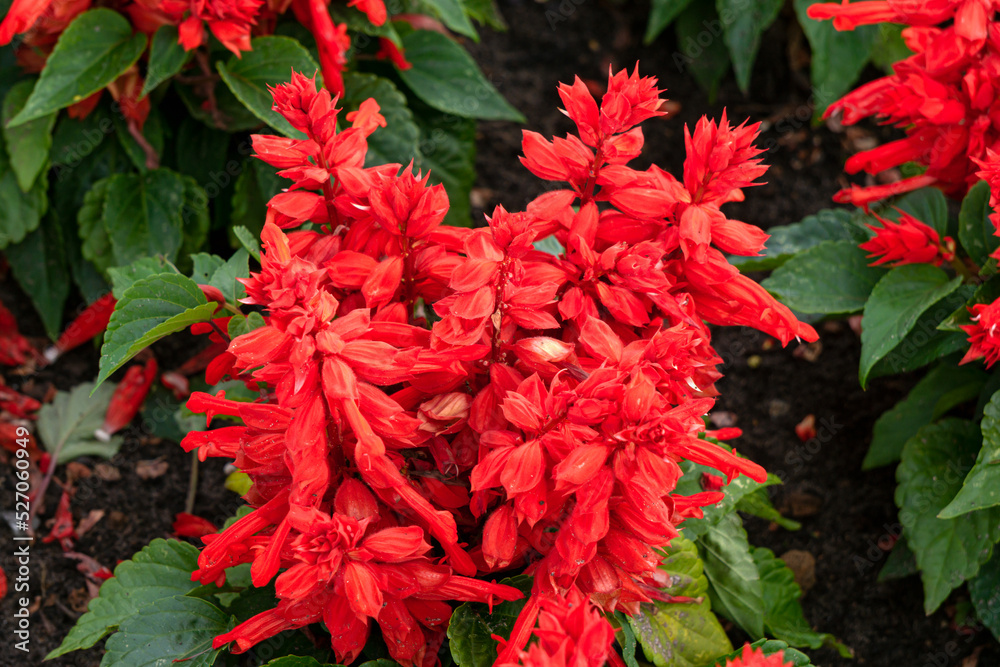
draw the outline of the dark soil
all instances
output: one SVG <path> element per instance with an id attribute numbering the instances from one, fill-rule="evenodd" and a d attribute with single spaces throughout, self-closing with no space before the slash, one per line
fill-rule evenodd
<path id="1" fill-rule="evenodd" d="M 745 435 L 736 443 L 740 450 L 783 478 L 785 485 L 774 494 L 775 505 L 797 511 L 804 528 L 792 533 L 753 519 L 746 522 L 751 542 L 782 554 L 791 549 L 806 550 L 816 557 L 816 584 L 802 600 L 806 616 L 817 629 L 832 633 L 855 650 L 855 661 L 844 660 L 829 648 L 810 652 L 815 665 L 956 666 L 981 646 L 980 666 L 1000 665 L 1000 649 L 987 631 L 959 635 L 951 618 L 966 594 L 958 592 L 934 616 L 923 615 L 921 583 L 914 577 L 887 583 L 876 582 L 896 520 L 893 469 L 864 472 L 860 469 L 875 418 L 907 392 L 914 378 L 877 380 L 866 393 L 859 388 L 856 374 L 860 344 L 846 324 L 822 326 L 822 353 L 811 362 L 766 343 L 768 337 L 747 329 L 718 330 L 715 345 L 726 361 L 717 411 L 732 412 Z M 596 0 L 518 1 L 502 3 L 509 32 L 484 35 L 482 43 L 467 45 L 496 86 L 527 118 L 527 127 L 548 136 L 569 132 L 571 123 L 558 112 L 557 84 L 576 75 L 601 83 L 610 65 L 617 69 L 640 62 L 642 74 L 655 75 L 679 109 L 671 118 L 651 121 L 644 126 L 647 149 L 645 158 L 679 175 L 683 160 L 683 128 L 704 115 L 718 119 L 725 107 L 732 121 L 764 122 L 760 145 L 768 146 L 766 185 L 748 190 L 746 202 L 730 205 L 730 215 L 764 227 L 792 222 L 829 205 L 831 195 L 842 185 L 845 135 L 810 126 L 808 69 L 791 70 L 789 54 L 801 50 L 801 32 L 787 13 L 766 33 L 753 75 L 752 94 L 745 98 L 728 76 L 713 104 L 674 63 L 675 44 L 669 28 L 650 48 L 640 45 L 649 6 L 644 3 L 613 5 Z M 156 537 L 167 537 L 175 514 L 184 508 L 191 458 L 173 443 L 158 440 L 135 426 L 113 464 L 121 473 L 120 481 L 83 480 L 72 506 L 76 520 L 95 508 L 107 513 L 76 545 L 77 550 L 112 568 Z M 86 591 L 84 578 L 56 544 L 32 545 L 32 652 L 28 657 L 12 649 L 13 576 L 10 593 L 0 604 L 0 666 L 39 666 L 45 653 L 57 646 L 80 614 Z M 502 123 L 481 124 L 475 206 L 478 215 L 501 203 L 515 211 L 549 187 L 519 166 L 520 127 Z M 64 391 L 97 375 L 97 350 L 82 348 L 29 377 L 4 376 L 13 387 L 41 396 L 49 383 Z M 236 510 L 235 496 L 221 487 L 221 463 L 203 464 L 195 512 L 220 523 Z M 24 296 L 9 278 L 0 282 L 0 300 L 16 312 L 22 332 L 42 339 L 43 331 Z M 805 445 L 794 436 L 794 425 L 809 413 L 817 417 L 822 443 Z M 145 482 L 134 473 L 137 462 L 161 457 L 170 465 L 163 476 Z M 101 662 L 99 649 L 71 654 L 47 665 L 95 667 Z M 1 466 L 2 507 L 9 508 L 14 479 L 8 466 Z M 171 368 L 182 361 L 178 345 L 158 351 L 162 368 Z M 50 518 L 60 495 L 57 483 L 47 493 L 42 517 Z M 0 553 L 0 565 L 9 576 L 14 570 L 11 548 Z M 814 511 L 795 510 L 804 500 L 815 502 Z M 10 530 L 3 522 L 0 535 L 10 545 Z M 738 630 L 730 631 L 735 644 L 745 641 Z M 65 480 L 65 467 L 55 477 Z M 82 460 L 91 468 L 98 460 Z"/>

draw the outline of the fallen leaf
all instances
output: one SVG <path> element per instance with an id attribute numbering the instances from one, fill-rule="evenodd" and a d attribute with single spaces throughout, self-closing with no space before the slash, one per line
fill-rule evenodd
<path id="1" fill-rule="evenodd" d="M 782 514 L 790 515 L 795 518 L 801 518 L 813 516 L 818 513 L 824 503 L 821 498 L 811 493 L 800 491 L 791 491 L 785 494 L 782 504 Z"/>
<path id="2" fill-rule="evenodd" d="M 95 465 L 94 472 L 100 479 L 111 482 L 121 480 L 121 474 L 117 467 L 111 464 L 102 462 Z"/>
<path id="3" fill-rule="evenodd" d="M 165 460 L 159 458 L 151 460 L 141 460 L 136 463 L 136 473 L 142 480 L 148 480 L 158 478 L 167 472 L 169 465 Z"/>
<path id="4" fill-rule="evenodd" d="M 789 568 L 793 572 L 795 580 L 805 594 L 816 584 L 815 568 L 816 562 L 815 558 L 810 552 L 802 550 L 790 550 L 780 556 L 780 558 Z"/>
<path id="5" fill-rule="evenodd" d="M 89 467 L 82 463 L 76 461 L 72 461 L 66 464 L 66 471 L 67 483 L 72 484 L 81 479 L 85 479 L 90 477 L 92 473 Z"/>
<path id="6" fill-rule="evenodd" d="M 105 510 L 94 509 L 89 512 L 87 516 L 80 520 L 77 526 L 76 531 L 78 538 L 82 538 L 85 533 L 91 529 L 105 516 Z"/>

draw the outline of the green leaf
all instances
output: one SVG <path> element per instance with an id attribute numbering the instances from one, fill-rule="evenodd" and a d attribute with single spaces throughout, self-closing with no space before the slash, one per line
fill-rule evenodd
<path id="1" fill-rule="evenodd" d="M 962 333 L 939 330 L 939 326 L 955 308 L 966 301 L 972 290 L 971 286 L 963 285 L 954 292 L 935 304 L 919 317 L 912 329 L 899 344 L 873 367 L 869 374 L 869 379 L 915 370 L 941 359 L 955 352 L 968 348 L 967 337 Z"/>
<path id="2" fill-rule="evenodd" d="M 461 0 L 467 13 L 475 20 L 498 31 L 503 31 L 507 29 L 507 26 L 497 7 L 495 0 Z"/>
<path id="3" fill-rule="evenodd" d="M 1000 238 L 995 236 L 993 225 L 988 219 L 991 209 L 989 205 L 990 195 L 989 183 L 985 181 L 980 181 L 969 190 L 962 202 L 959 217 L 958 235 L 960 243 L 973 261 L 980 267 L 984 266 L 989 259 L 991 254 L 1000 246 Z"/>
<path id="4" fill-rule="evenodd" d="M 112 283 L 112 290 L 116 300 L 121 300 L 126 290 L 139 280 L 165 273 L 179 273 L 174 265 L 168 262 L 162 256 L 142 258 L 124 267 L 114 267 L 108 270 L 109 277 Z"/>
<path id="5" fill-rule="evenodd" d="M 209 105 L 203 89 L 197 89 L 192 85 L 180 83 L 175 79 L 172 84 L 172 90 L 176 91 L 187 109 L 191 117 L 214 129 L 224 130 L 232 133 L 256 129 L 262 126 L 261 119 L 247 108 L 233 93 L 228 86 L 220 82 L 213 88 L 215 103 L 214 108 Z M 286 77 L 291 75 L 286 71 Z"/>
<path id="6" fill-rule="evenodd" d="M 313 657 L 307 656 L 284 656 L 265 663 L 262 667 L 335 667 L 327 663 L 321 663 Z"/>
<path id="7" fill-rule="evenodd" d="M 643 41 L 647 45 L 651 44 L 666 27 L 690 4 L 692 0 L 652 0 L 650 9 L 650 13 Z"/>
<path id="8" fill-rule="evenodd" d="M 871 60 L 873 64 L 887 73 L 891 74 L 894 70 L 893 65 L 898 62 L 914 54 L 907 46 L 902 36 L 902 30 L 905 26 L 899 24 L 881 23 L 877 25 L 878 31 L 876 38 L 872 46 Z"/>
<path id="9" fill-rule="evenodd" d="M 245 317 L 238 315 L 234 315 L 230 321 L 227 333 L 231 339 L 232 339 L 266 325 L 262 316 L 256 312 L 251 312 Z"/>
<path id="10" fill-rule="evenodd" d="M 626 615 L 620 611 L 616 611 L 613 616 L 612 624 L 616 631 L 616 638 L 621 649 L 622 658 L 627 667 L 640 667 L 635 655 L 638 644 L 634 633 Z"/>
<path id="11" fill-rule="evenodd" d="M 951 502 L 938 514 L 939 518 L 946 519 L 954 518 L 970 512 L 1000 505 L 1000 391 L 991 398 L 985 408 L 981 428 L 983 441 L 974 466 L 965 478 L 961 489 Z"/>
<path id="12" fill-rule="evenodd" d="M 898 345 L 911 330 L 925 311 L 958 288 L 962 281 L 960 276 L 950 280 L 943 270 L 928 264 L 911 264 L 894 268 L 876 284 L 864 309 L 863 326 L 861 341 L 862 345 L 859 376 L 862 387 L 866 386 L 868 375 L 875 364 Z"/>
<path id="13" fill-rule="evenodd" d="M 185 266 L 189 256 L 202 248 L 206 243 L 211 222 L 209 217 L 208 206 L 209 197 L 204 189 L 188 176 L 180 176 L 183 187 L 183 205 L 180 211 L 180 215 L 182 222 L 182 243 L 178 255 L 178 262 Z"/>
<path id="14" fill-rule="evenodd" d="M 146 172 L 149 168 L 147 148 L 141 145 L 129 128 L 129 123 L 124 116 L 116 114 L 114 118 L 115 132 L 117 139 L 132 163 L 139 172 Z M 164 131 L 159 112 L 157 107 L 153 106 L 150 111 L 142 130 L 142 135 L 152 152 L 159 156 L 163 155 L 165 143 Z"/>
<path id="15" fill-rule="evenodd" d="M 969 307 L 978 304 L 988 304 L 1000 298 L 1000 277 L 994 276 L 977 286 L 968 301 L 964 302 L 948 317 L 937 326 L 938 330 L 959 332 L 965 335 L 961 327 L 972 323 Z"/>
<path id="16" fill-rule="evenodd" d="M 657 667 L 696 667 L 709 662 L 719 655 L 732 651 L 733 647 L 712 611 L 706 596 L 708 583 L 694 543 L 682 537 L 672 539 L 661 568 L 667 571 L 674 585 L 665 591 L 668 595 L 698 598 L 703 601 L 690 603 L 662 602 L 642 605 L 640 613 L 629 617 L 628 621 L 642 647 L 646 659 Z"/>
<path id="17" fill-rule="evenodd" d="M 13 86 L 3 99 L 2 116 L 2 133 L 10 163 L 22 192 L 26 193 L 30 192 L 38 177 L 48 165 L 48 156 L 52 141 L 52 131 L 57 117 L 54 112 L 27 123 L 14 127 L 8 127 L 9 122 L 24 106 L 33 87 L 33 81 L 21 81 Z"/>
<path id="18" fill-rule="evenodd" d="M 144 607 L 157 604 L 176 595 L 183 595 L 199 585 L 191 580 L 191 574 L 197 567 L 198 549 L 193 545 L 175 540 L 165 540 L 157 538 L 130 559 L 115 566 L 114 577 L 101 585 L 99 596 L 91 600 L 87 611 L 70 631 L 60 646 L 46 656 L 46 661 L 76 650 L 89 648 Z"/>
<path id="19" fill-rule="evenodd" d="M 826 108 L 848 91 L 859 76 L 870 56 L 873 42 L 877 31 L 874 26 L 860 26 L 850 31 L 839 31 L 834 28 L 832 21 L 819 21 L 807 17 L 807 9 L 813 4 L 825 0 L 795 0 L 794 4 L 799 23 L 809 42 L 811 54 L 811 74 L 816 118 L 821 117 Z"/>
<path id="20" fill-rule="evenodd" d="M 101 352 L 99 384 L 140 351 L 165 336 L 180 331 L 197 322 L 209 321 L 218 305 L 214 302 L 207 302 L 203 294 L 194 281 L 182 275 L 165 273 L 138 280 L 125 290 L 117 304 L 108 326 Z"/>
<path id="21" fill-rule="evenodd" d="M 7 248 L 5 253 L 13 274 L 24 291 L 30 298 L 41 318 L 47 334 L 53 340 L 57 339 L 61 329 L 63 309 L 69 293 L 70 279 L 61 227 L 53 215 L 44 217 L 39 227 L 29 234 L 22 243 Z"/>
<path id="22" fill-rule="evenodd" d="M 246 296 L 245 286 L 237 280 L 241 278 L 249 278 L 249 255 L 247 251 L 241 248 L 234 253 L 229 259 L 215 270 L 210 276 L 207 283 L 219 289 L 229 303 L 236 304 Z"/>
<path id="23" fill-rule="evenodd" d="M 716 8 L 721 20 L 724 32 L 724 40 L 728 48 L 738 86 L 744 94 L 748 93 L 752 70 L 764 31 L 773 23 L 784 4 L 784 0 L 757 0 L 748 4 L 743 0 L 716 0 Z"/>
<path id="24" fill-rule="evenodd" d="M 464 49 L 446 36 L 436 31 L 416 30 L 402 38 L 407 59 L 412 65 L 411 69 L 397 70 L 400 77 L 417 97 L 436 109 L 468 118 L 524 122 L 524 117 L 502 97 L 493 85 L 486 79 L 473 59 Z"/>
<path id="25" fill-rule="evenodd" d="M 699 550 L 704 563 L 704 570 L 709 582 L 713 609 L 738 625 L 754 640 L 764 636 L 763 620 L 764 604 L 761 582 L 757 569 L 751 556 L 746 532 L 738 515 L 729 514 L 712 527 L 698 540 Z"/>
<path id="26" fill-rule="evenodd" d="M 143 174 L 120 174 L 113 176 L 108 184 L 104 209 L 104 224 L 109 236 L 116 265 L 125 265 L 143 257 L 161 254 L 171 262 L 176 259 L 184 239 L 184 218 L 186 187 L 185 180 L 178 174 L 167 169 L 156 169 Z"/>
<path id="27" fill-rule="evenodd" d="M 406 98 L 390 80 L 370 74 L 350 73 L 344 73 L 345 96 L 343 100 L 343 108 L 345 112 L 357 110 L 361 103 L 369 98 L 375 98 L 387 123 L 386 127 L 377 129 L 368 139 L 368 151 L 365 162 L 368 167 L 392 163 L 408 164 L 411 160 L 419 163 L 420 156 L 419 152 L 420 130 L 415 121 L 413 114 L 407 106 Z"/>
<path id="28" fill-rule="evenodd" d="M 288 137 L 303 138 L 303 134 L 297 130 L 282 116 L 272 109 L 273 99 L 266 87 L 288 82 L 292 70 L 311 76 L 318 70 L 318 66 L 306 49 L 294 39 L 280 36 L 255 37 L 251 42 L 251 51 L 241 53 L 240 59 L 234 55 L 225 63 L 217 62 L 217 69 L 224 82 L 240 102 L 258 118 Z"/>
<path id="29" fill-rule="evenodd" d="M 783 516 L 773 505 L 767 491 L 762 487 L 741 498 L 735 508 L 740 512 L 754 516 L 776 524 L 789 531 L 796 531 L 801 529 L 802 525 L 798 522 Z"/>
<path id="30" fill-rule="evenodd" d="M 104 211 L 107 198 L 107 191 L 111 178 L 106 178 L 96 182 L 86 194 L 77 214 L 77 230 L 82 243 L 80 247 L 82 256 L 89 261 L 102 272 L 106 272 L 113 264 L 114 260 L 111 249 L 111 242 L 104 224 Z"/>
<path id="31" fill-rule="evenodd" d="M 769 634 L 793 647 L 818 649 L 824 646 L 829 646 L 837 650 L 842 657 L 852 657 L 850 649 L 835 639 L 831 634 L 814 631 L 804 616 L 800 602 L 801 590 L 795 581 L 793 573 L 784 562 L 775 556 L 773 552 L 765 548 L 753 548 L 753 556 L 762 583 L 765 608 L 764 624 Z"/>
<path id="32" fill-rule="evenodd" d="M 794 256 L 825 241 L 848 241 L 855 244 L 863 242 L 870 237 L 865 228 L 855 221 L 855 216 L 846 209 L 823 209 L 817 213 L 806 217 L 800 222 L 788 225 L 770 227 L 767 231 L 770 236 L 761 256 L 728 256 L 729 262 L 740 269 L 743 273 L 754 271 L 769 271 L 778 268 Z"/>
<path id="33" fill-rule="evenodd" d="M 20 186 L 17 172 L 8 157 L 6 145 L 0 140 L 0 200 L 3 204 L 0 208 L 0 250 L 12 244 L 21 243 L 29 234 L 38 228 L 48 207 L 47 191 L 47 179 L 43 176 L 37 179 L 29 192 L 23 192 Z M 0 133 L 0 139 L 8 133 Z"/>
<path id="34" fill-rule="evenodd" d="M 714 102 L 719 84 L 730 68 L 729 52 L 724 41 L 713 35 L 706 46 L 702 44 L 707 25 L 718 25 L 719 17 L 712 2 L 702 1 L 690 3 L 677 17 L 674 24 L 679 49 L 673 55 L 674 64 L 681 74 L 688 68 L 697 85 L 708 93 L 709 100 Z"/>
<path id="35" fill-rule="evenodd" d="M 470 21 L 460 0 L 423 0 L 423 4 L 431 9 L 445 25 L 449 29 L 459 34 L 469 37 L 474 41 L 479 42 L 478 34 Z"/>
<path id="36" fill-rule="evenodd" d="M 900 536 L 890 551 L 885 563 L 879 573 L 876 581 L 880 582 L 907 577 L 917 573 L 919 569 L 917 565 L 915 556 L 906 541 L 906 537 Z"/>
<path id="37" fill-rule="evenodd" d="M 230 142 L 231 135 L 224 131 L 210 127 L 190 117 L 184 117 L 179 124 L 175 146 L 177 167 L 180 172 L 192 178 L 198 185 L 203 187 L 210 199 L 215 199 L 235 176 L 234 172 L 237 168 L 249 173 L 248 162 L 241 163 L 235 160 L 228 160 L 227 152 Z M 246 142 L 244 150 L 249 149 L 250 143 Z M 267 169 L 273 169 L 268 164 Z"/>
<path id="38" fill-rule="evenodd" d="M 497 643 L 491 636 L 509 637 L 516 619 L 527 602 L 527 597 L 514 601 L 507 601 L 493 606 L 491 614 L 487 604 L 467 602 L 459 606 L 452 615 L 447 632 L 452 658 L 459 667 L 491 667 L 496 660 L 497 654 Z M 524 592 L 530 591 L 531 579 L 525 575 L 499 582 L 520 588 Z"/>
<path id="39" fill-rule="evenodd" d="M 179 32 L 177 27 L 172 25 L 162 25 L 155 32 L 151 42 L 149 60 L 145 82 L 139 97 L 145 97 L 162 83 L 180 72 L 193 53 L 185 50 L 178 40 Z"/>
<path id="40" fill-rule="evenodd" d="M 173 596 L 139 609 L 138 613 L 122 620 L 117 632 L 108 639 L 102 667 L 125 665 L 132 667 L 168 667 L 179 662 L 188 667 L 211 667 L 223 648 L 212 650 L 213 639 L 234 627 L 231 617 L 209 602 L 195 597 Z"/>
<path id="41" fill-rule="evenodd" d="M 470 193 L 475 183 L 476 133 L 476 124 L 473 120 L 439 112 L 417 101 L 414 105 L 415 119 L 420 130 L 420 150 L 419 165 L 422 170 L 429 170 L 431 183 L 443 183 L 449 198 L 449 209 L 444 222 L 453 226 L 468 226 L 472 224 L 471 216 Z"/>
<path id="42" fill-rule="evenodd" d="M 946 419 L 938 423 L 926 426 L 906 443 L 896 475 L 898 483 L 895 495 L 904 534 L 920 568 L 925 594 L 925 611 L 929 614 L 936 610 L 953 589 L 974 576 L 985 561 L 989 559 L 994 544 L 1000 537 L 1000 509 L 979 510 L 950 519 L 942 519 L 937 516 L 960 489 L 966 472 L 971 469 L 981 445 L 981 437 L 977 424 L 959 419 Z"/>
<path id="43" fill-rule="evenodd" d="M 401 39 L 390 17 L 382 26 L 375 26 L 365 14 L 357 8 L 339 4 L 331 4 L 328 8 L 332 19 L 337 25 L 346 24 L 349 30 L 360 33 L 362 36 L 355 36 L 351 44 L 356 48 L 364 48 L 372 42 L 368 37 L 383 37 L 389 39 L 398 46 L 402 45 Z M 278 27 L 286 31 L 277 33 L 294 37 L 290 27 L 286 24 Z M 303 37 L 298 41 L 311 49 L 313 45 Z M 305 34 L 312 38 L 311 34 L 306 29 Z"/>
<path id="44" fill-rule="evenodd" d="M 133 65 L 145 49 L 147 37 L 141 32 L 133 32 L 132 26 L 122 14 L 106 8 L 96 8 L 85 12 L 76 17 L 61 34 L 41 73 L 39 80 L 23 108 L 9 123 L 14 126 L 42 117 L 79 101 L 104 88 Z"/>
<path id="45" fill-rule="evenodd" d="M 862 465 L 864 471 L 893 463 L 898 460 L 907 441 L 917 433 L 919 429 L 935 420 L 956 406 L 976 396 L 990 375 L 975 365 L 958 366 L 945 363 L 934 368 L 912 389 L 908 395 L 891 409 L 881 415 L 874 425 L 871 444 Z"/>
<path id="46" fill-rule="evenodd" d="M 885 269 L 869 266 L 865 251 L 852 241 L 825 241 L 789 259 L 769 277 L 760 284 L 788 307 L 803 313 L 848 314 L 862 310 L 876 284 L 886 273 Z"/>
<path id="47" fill-rule="evenodd" d="M 83 456 L 100 456 L 109 460 L 117 453 L 123 441 L 120 436 L 114 436 L 107 443 L 95 439 L 95 433 L 102 425 L 115 388 L 113 384 L 104 385 L 96 389 L 94 383 L 81 383 L 68 392 L 59 391 L 51 403 L 43 405 L 39 412 L 38 426 L 39 434 L 46 451 L 56 456 L 56 464 L 62 464 Z"/>
<path id="48" fill-rule="evenodd" d="M 233 228 L 233 232 L 243 246 L 252 257 L 259 262 L 261 257 L 261 251 L 260 244 L 257 237 L 244 226 L 238 226 Z"/>
<path id="49" fill-rule="evenodd" d="M 990 631 L 1000 641 L 1000 551 L 983 565 L 977 575 L 969 583 L 969 593 L 978 618 Z"/>
<path id="50" fill-rule="evenodd" d="M 943 237 L 949 234 L 948 223 L 947 200 L 942 192 L 936 188 L 923 188 L 907 194 L 898 200 L 894 206 L 932 227 Z M 898 221 L 899 213 L 891 209 L 885 212 L 885 217 Z"/>
<path id="51" fill-rule="evenodd" d="M 723 487 L 724 499 L 715 504 L 703 508 L 703 517 L 686 519 L 682 525 L 685 535 L 691 539 L 705 534 L 724 517 L 730 515 L 738 508 L 738 504 L 746 497 L 769 486 L 781 484 L 781 480 L 777 476 L 769 475 L 766 483 L 762 484 L 744 475 L 740 475 Z M 680 494 L 687 495 L 702 492 L 700 484 L 702 475 L 706 472 L 717 474 L 718 472 L 711 468 L 685 461 L 680 464 L 684 475 L 676 490 Z"/>

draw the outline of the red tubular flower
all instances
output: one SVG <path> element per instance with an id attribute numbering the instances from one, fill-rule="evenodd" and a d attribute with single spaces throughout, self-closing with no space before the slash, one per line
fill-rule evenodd
<path id="1" fill-rule="evenodd" d="M 954 258 L 954 241 L 948 236 L 942 242 L 936 230 L 901 210 L 899 222 L 895 223 L 876 214 L 874 215 L 882 224 L 882 228 L 867 225 L 876 235 L 867 242 L 860 244 L 861 248 L 868 251 L 870 259 L 878 258 L 870 265 L 875 266 L 885 264 L 896 267 L 907 264 L 926 263 L 938 266 Z"/>
<path id="2" fill-rule="evenodd" d="M 374 26 L 380 26 L 384 24 L 387 18 L 387 11 L 383 0 L 348 0 L 348 6 L 353 7 L 364 13 Z"/>
<path id="3" fill-rule="evenodd" d="M 960 198 L 975 181 L 976 162 L 985 158 L 987 149 L 996 149 L 1000 134 L 995 125 L 997 87 L 1000 76 L 998 41 L 986 38 L 995 27 L 996 4 L 991 0 L 873 0 L 858 2 L 812 4 L 808 14 L 815 19 L 833 18 L 837 30 L 851 30 L 860 25 L 888 22 L 909 24 L 902 34 L 914 55 L 894 65 L 892 74 L 857 88 L 827 108 L 826 117 L 839 112 L 845 125 L 873 116 L 904 129 L 906 137 L 855 155 L 847 162 L 847 170 L 852 174 L 862 170 L 872 174 L 913 161 L 926 168 L 925 173 L 887 186 L 855 187 L 840 191 L 834 199 L 864 206 L 879 198 L 934 184 L 948 194 Z M 950 21 L 945 27 L 934 27 Z"/>
<path id="4" fill-rule="evenodd" d="M 49 534 L 42 539 L 45 544 L 54 541 L 58 541 L 63 551 L 72 551 L 74 544 L 74 540 L 78 537 L 75 530 L 71 508 L 71 496 L 69 490 L 63 490 L 55 514 L 55 522 Z"/>
<path id="5" fill-rule="evenodd" d="M 148 393 L 157 373 L 158 367 L 154 357 L 150 357 L 144 366 L 134 365 L 128 369 L 122 381 L 118 384 L 112 397 L 102 426 L 94 432 L 95 437 L 99 440 L 107 442 L 112 435 L 131 422 L 139 410 Z"/>
<path id="6" fill-rule="evenodd" d="M 379 48 L 375 55 L 379 59 L 386 59 L 393 63 L 399 70 L 406 70 L 412 68 L 412 64 L 407 61 L 404 53 L 395 42 L 387 38 L 379 37 Z"/>
<path id="7" fill-rule="evenodd" d="M 7 386 L 1 376 L 0 379 L 0 410 L 22 419 L 36 419 L 38 415 L 34 414 L 42 407 L 40 402 L 28 396 L 23 395 Z"/>
<path id="8" fill-rule="evenodd" d="M 326 0 L 292 0 L 292 7 L 301 23 L 309 29 L 316 40 L 319 51 L 319 56 L 325 87 L 338 97 L 342 97 L 344 93 L 343 72 L 346 66 L 346 53 L 350 49 L 351 43 L 346 24 L 336 25 L 331 18 Z M 370 10 L 378 16 L 376 3 L 382 5 L 381 10 L 384 16 L 385 9 L 380 0 L 354 0 L 359 4 Z"/>
<path id="9" fill-rule="evenodd" d="M 792 663 L 785 660 L 783 651 L 778 651 L 766 656 L 761 649 L 755 648 L 748 644 L 745 644 L 739 657 L 726 659 L 725 667 L 792 667 Z"/>
<path id="10" fill-rule="evenodd" d="M 1000 300 L 987 304 L 976 304 L 968 308 L 973 324 L 960 326 L 962 330 L 969 336 L 970 348 L 959 364 L 963 364 L 983 357 L 987 369 L 1000 359 L 1000 335 L 997 331 L 997 327 L 1000 326 Z"/>
<path id="11" fill-rule="evenodd" d="M 45 359 L 50 363 L 54 362 L 60 355 L 92 339 L 105 331 L 115 308 L 117 302 L 113 294 L 108 293 L 97 300 L 82 312 L 63 332 L 54 345 L 45 351 Z"/>
<path id="12" fill-rule="evenodd" d="M 218 529 L 212 522 L 202 517 L 184 512 L 176 514 L 172 528 L 175 535 L 179 537 L 199 538 L 211 534 L 217 533 Z"/>

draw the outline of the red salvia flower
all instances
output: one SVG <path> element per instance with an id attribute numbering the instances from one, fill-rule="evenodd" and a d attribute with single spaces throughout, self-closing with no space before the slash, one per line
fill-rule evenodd
<path id="1" fill-rule="evenodd" d="M 176 514 L 172 527 L 174 534 L 180 537 L 198 538 L 218 532 L 218 528 L 210 521 L 202 517 L 184 512 Z"/>
<path id="2" fill-rule="evenodd" d="M 150 389 L 159 368 L 154 357 L 150 357 L 143 366 L 133 365 L 126 372 L 125 376 L 115 389 L 108 407 L 103 424 L 94 434 L 97 439 L 105 442 L 109 440 L 112 435 L 131 422 L 138 412 Z"/>
<path id="3" fill-rule="evenodd" d="M 936 230 L 907 213 L 900 211 L 899 223 L 893 222 L 875 214 L 883 227 L 867 226 L 875 233 L 874 237 L 859 246 L 869 252 L 868 258 L 873 259 L 872 266 L 886 264 L 893 267 L 907 264 L 924 263 L 940 266 L 944 262 L 954 260 L 954 241 L 949 237 L 945 237 L 943 243 Z"/>
<path id="4" fill-rule="evenodd" d="M 103 333 L 106 329 L 117 303 L 113 294 L 108 293 L 97 300 L 77 316 L 63 332 L 54 345 L 45 351 L 45 358 L 50 364 L 64 353 L 77 347 Z"/>
<path id="5" fill-rule="evenodd" d="M 992 120 L 997 114 L 997 87 L 1000 80 L 1000 53 L 996 39 L 988 37 L 996 27 L 994 17 L 1000 5 L 993 0 L 936 0 L 929 2 L 914 0 L 874 0 L 841 4 L 825 3 L 811 5 L 808 14 L 815 19 L 833 19 L 837 30 L 851 30 L 860 25 L 888 22 L 908 24 L 902 33 L 907 45 L 915 54 L 893 65 L 893 74 L 861 86 L 827 108 L 826 116 L 841 112 L 844 124 L 853 124 L 871 115 L 906 130 L 906 137 L 860 153 L 847 160 L 849 173 L 864 171 L 872 175 L 913 160 L 926 168 L 925 173 L 888 185 L 840 190 L 834 200 L 865 206 L 879 198 L 933 185 L 954 196 L 962 196 L 976 180 L 976 161 L 984 159 L 988 149 L 996 149 L 1000 134 Z"/>
<path id="6" fill-rule="evenodd" d="M 997 330 L 1000 325 L 1000 300 L 987 304 L 976 304 L 968 308 L 973 324 L 959 327 L 969 336 L 970 348 L 961 361 L 962 364 L 982 358 L 988 369 L 1000 359 L 1000 334 Z"/>
<path id="7" fill-rule="evenodd" d="M 515 567 L 535 577 L 532 592 L 498 658 L 499 664 L 596 665 L 621 661 L 610 648 L 613 633 L 600 611 L 636 613 L 641 603 L 666 598 L 657 550 L 669 545 L 684 521 L 724 497 L 719 488 L 739 474 L 765 481 L 764 470 L 707 437 L 736 438 L 738 429 L 706 432 L 703 417 L 713 406 L 720 359 L 712 347 L 708 322 L 754 325 L 783 340 L 816 338 L 815 332 L 726 262 L 724 252 L 757 254 L 767 235 L 720 212 L 765 171 L 754 144 L 758 127 L 702 120 L 686 137 L 688 153 L 683 182 L 655 167 L 637 172 L 626 165 L 641 152 L 643 137 L 636 124 L 663 114 L 655 79 L 624 72 L 612 74 L 600 104 L 580 80 L 558 91 L 579 134 L 553 140 L 526 131 L 523 164 L 537 176 L 568 183 L 514 213 L 497 206 L 483 230 L 443 227 L 448 195 L 410 165 L 364 166 L 368 137 L 386 124 L 373 99 L 361 104 L 338 133 L 334 98 L 300 73 L 272 91 L 276 108 L 306 139 L 253 136 L 255 152 L 292 184 L 269 203 L 259 271 L 246 280 L 246 303 L 262 308 L 265 325 L 229 342 L 213 338 L 217 366 L 266 390 L 255 404 L 194 392 L 187 403 L 192 411 L 238 418 L 239 424 L 188 434 L 181 445 L 199 455 L 231 458 L 253 483 L 245 498 L 256 509 L 218 534 L 206 535 L 195 578 L 204 583 L 222 581 L 228 567 L 249 562 L 255 586 L 274 582 L 279 603 L 214 640 L 241 652 L 280 631 L 324 621 L 339 661 L 355 660 L 376 621 L 394 659 L 406 666 L 432 667 L 451 609 L 446 601 L 516 599 L 520 592 L 472 577 Z M 675 491 L 685 459 L 717 470 L 704 491 L 685 497 Z M 566 250 L 557 257 L 535 249 L 534 243 L 552 235 Z M 540 641 L 524 651 L 533 632 Z"/>
<path id="8" fill-rule="evenodd" d="M 785 660 L 783 651 L 777 651 L 769 655 L 765 655 L 762 649 L 755 648 L 748 644 L 745 644 L 740 655 L 735 658 L 728 658 L 724 667 L 792 667 L 792 663 Z"/>

